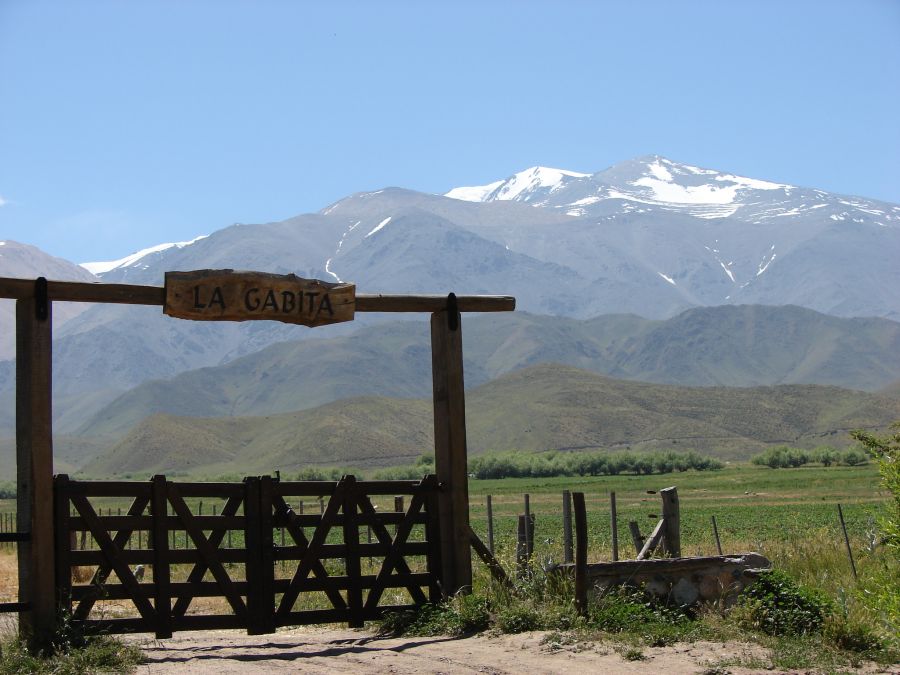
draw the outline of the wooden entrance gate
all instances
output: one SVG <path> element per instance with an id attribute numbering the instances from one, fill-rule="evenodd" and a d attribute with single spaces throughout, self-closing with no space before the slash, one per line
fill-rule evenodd
<path id="1" fill-rule="evenodd" d="M 460 296 L 355 294 L 338 296 L 335 284 L 252 273 L 234 275 L 226 270 L 188 273 L 197 285 L 186 291 L 170 281 L 184 281 L 185 273 L 168 273 L 167 287 L 0 278 L 0 298 L 16 299 L 16 407 L 17 533 L 0 536 L 0 540 L 18 541 L 19 603 L 0 603 L 0 611 L 18 611 L 20 632 L 34 649 L 49 647 L 60 624 L 59 601 L 70 610 L 77 595 L 76 620 L 89 621 L 94 600 L 81 604 L 93 592 L 69 583 L 71 565 L 97 565 L 97 585 L 112 602 L 112 592 L 132 601 L 140 616 L 122 618 L 121 628 L 154 630 L 162 636 L 174 626 L 232 624 L 256 631 L 293 620 L 299 609 L 280 604 L 272 620 L 256 607 L 258 582 L 264 608 L 274 607 L 273 594 L 301 594 L 318 583 L 331 601 L 331 606 L 309 610 L 335 613 L 307 615 L 310 620 L 359 622 L 379 612 L 382 590 L 402 581 L 415 602 L 421 599 L 412 589 L 423 572 L 406 571 L 400 560 L 409 552 L 399 553 L 387 539 L 362 498 L 352 503 L 345 523 L 342 504 L 322 524 L 344 529 L 350 537 L 340 544 L 293 539 L 301 576 L 300 580 L 273 578 L 269 585 L 265 570 L 270 552 L 264 544 L 268 527 L 259 527 L 261 559 L 251 540 L 246 548 L 246 559 L 229 564 L 244 565 L 246 578 L 232 578 L 224 557 L 239 555 L 212 544 L 226 521 L 202 522 L 200 514 L 177 514 L 150 522 L 142 509 L 109 523 L 82 501 L 96 488 L 98 498 L 123 484 L 110 482 L 105 489 L 72 482 L 56 490 L 63 495 L 54 514 L 52 382 L 52 315 L 56 302 L 112 303 L 164 307 L 168 315 L 211 320 L 232 320 L 223 311 L 234 299 L 234 288 L 244 288 L 244 307 L 255 316 L 238 315 L 237 320 L 277 318 L 270 313 L 300 315 L 302 293 L 304 310 L 318 313 L 299 322 L 310 326 L 351 318 L 354 312 L 425 312 L 430 314 L 433 395 L 435 472 L 441 488 L 437 495 L 438 526 L 428 525 L 428 593 L 434 595 L 437 577 L 444 597 L 472 589 L 470 544 L 483 558 L 485 551 L 469 527 L 467 458 L 462 341 L 462 312 L 512 312 L 516 299 L 508 296 Z M 199 553 L 172 550 L 170 559 L 153 562 L 151 553 L 131 550 L 123 532 L 140 527 L 152 529 L 151 543 L 180 522 Z M 224 597 L 236 619 L 198 618 L 186 611 L 203 594 Z M 96 531 L 105 548 L 92 552 L 74 550 L 70 541 L 71 525 L 53 527 L 58 518 L 73 519 L 84 530 Z M 125 568 L 129 565 L 158 565 L 159 597 Z M 374 556 L 384 554 L 384 564 L 377 573 L 366 575 L 353 569 L 362 546 Z M 339 583 L 323 560 L 336 544 L 344 546 L 345 578 Z M 189 484 L 181 484 L 157 498 L 157 513 L 191 496 Z M 373 544 L 356 543 L 352 536 L 367 519 L 380 535 Z M 190 582 L 173 577 L 172 565 L 194 565 Z M 236 507 L 251 511 L 264 504 L 240 493 Z M 150 500 L 149 486 L 120 496 Z M 222 310 L 221 316 L 193 317 L 193 311 Z M 231 289 L 218 285 L 223 273 L 237 283 Z M 119 579 L 117 590 L 105 581 L 113 572 Z M 272 506 L 273 525 L 284 517 Z M 326 305 L 322 289 L 335 294 Z M 428 498 L 427 517 L 437 512 Z M 364 494 L 357 485 L 345 494 Z M 187 315 L 180 299 L 189 298 Z M 324 578 L 314 560 L 327 569 Z M 342 605 L 333 591 L 345 594 Z M 263 300 L 263 282 L 270 284 Z M 281 488 L 273 486 L 273 500 Z M 275 548 L 270 555 L 286 553 Z M 236 512 L 227 518 L 243 518 Z M 254 565 L 263 567 L 257 576 Z"/>
<path id="2" fill-rule="evenodd" d="M 107 632 L 153 632 L 161 639 L 179 630 L 245 628 L 251 634 L 271 633 L 283 625 L 344 622 L 356 628 L 388 611 L 405 609 L 440 598 L 441 561 L 437 479 L 428 475 L 420 481 L 356 481 L 352 475 L 337 481 L 283 482 L 268 476 L 247 478 L 241 483 L 174 483 L 159 475 L 146 482 L 75 481 L 62 474 L 54 482 L 56 584 L 60 605 L 80 627 Z M 395 503 L 409 495 L 408 509 L 379 508 L 372 499 L 393 494 Z"/>

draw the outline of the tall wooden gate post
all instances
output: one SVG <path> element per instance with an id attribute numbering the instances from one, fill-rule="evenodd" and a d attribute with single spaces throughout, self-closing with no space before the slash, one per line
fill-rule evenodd
<path id="1" fill-rule="evenodd" d="M 440 531 L 442 566 L 442 590 L 445 596 L 471 591 L 472 575 L 469 529 L 467 455 L 461 321 L 455 297 L 452 293 L 448 298 L 447 309 L 431 314 L 431 332 L 436 473 L 441 486 L 439 497 Z"/>
<path id="2" fill-rule="evenodd" d="M 18 532 L 30 533 L 30 538 L 18 544 L 19 602 L 29 603 L 29 608 L 19 614 L 19 633 L 27 638 L 33 648 L 42 648 L 48 645 L 55 631 L 57 614 L 55 584 L 53 515 L 54 511 L 51 394 L 52 331 L 51 304 L 47 296 L 47 281 L 42 278 L 35 282 L 35 295 L 17 300 L 16 307 L 17 340 L 16 383 L 17 527 Z"/>

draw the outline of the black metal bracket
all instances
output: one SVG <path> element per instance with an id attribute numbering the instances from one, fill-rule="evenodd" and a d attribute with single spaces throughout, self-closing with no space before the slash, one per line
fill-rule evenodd
<path id="1" fill-rule="evenodd" d="M 454 332 L 459 329 L 460 319 L 456 294 L 452 292 L 448 294 L 446 309 L 447 313 L 448 327 L 451 332 Z"/>
<path id="2" fill-rule="evenodd" d="M 0 533 L 0 543 L 30 542 L 31 538 L 31 532 L 7 532 L 5 533 Z"/>
<path id="3" fill-rule="evenodd" d="M 48 283 L 46 277 L 40 277 L 36 279 L 34 292 L 36 319 L 39 321 L 47 321 L 49 314 L 49 306 Z"/>
<path id="4" fill-rule="evenodd" d="M 0 603 L 0 613 L 29 611 L 32 607 L 31 602 L 10 602 L 8 603 Z"/>

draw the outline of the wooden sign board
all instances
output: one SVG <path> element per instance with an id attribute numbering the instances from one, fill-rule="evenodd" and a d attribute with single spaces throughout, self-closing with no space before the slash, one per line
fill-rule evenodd
<path id="1" fill-rule="evenodd" d="M 247 272 L 224 269 L 165 273 L 165 298 L 164 313 L 174 317 L 193 320 L 224 321 L 272 320 L 309 326 L 317 326 L 353 320 L 356 300 L 354 284 L 327 282 L 302 278 L 292 274 L 280 275 L 257 272 Z"/>

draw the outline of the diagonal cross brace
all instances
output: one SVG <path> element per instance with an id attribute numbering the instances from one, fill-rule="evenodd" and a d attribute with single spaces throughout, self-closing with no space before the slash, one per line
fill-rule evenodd
<path id="1" fill-rule="evenodd" d="M 185 503 L 175 483 L 168 482 L 168 500 L 176 514 L 180 518 L 185 529 L 193 541 L 205 565 L 213 575 L 236 615 L 241 618 L 247 618 L 247 608 L 236 589 L 230 577 L 216 556 L 215 549 L 206 538 L 202 531 L 194 521 L 194 517 Z"/>
<path id="2" fill-rule="evenodd" d="M 296 544 L 306 552 L 310 545 L 302 529 L 297 522 L 298 517 L 281 496 L 275 495 L 273 499 L 273 504 L 276 510 L 285 517 L 287 530 Z M 329 587 L 324 590 L 336 609 L 347 609 L 347 605 L 339 591 Z M 321 560 L 317 559 L 312 564 L 311 572 L 319 579 L 330 578 Z"/>
<path id="3" fill-rule="evenodd" d="M 401 548 L 405 544 L 413 526 L 413 516 L 420 511 L 425 502 L 424 493 L 418 493 L 413 496 L 404 518 L 398 526 L 393 542 L 384 524 L 377 520 L 375 509 L 367 495 L 362 494 L 359 503 L 363 514 L 372 518 L 372 529 L 381 543 L 389 546 L 389 550 L 370 590 L 365 605 L 366 610 L 376 607 L 384 590 L 384 585 L 395 566 L 400 573 L 410 574 L 411 570 L 402 555 Z M 415 602 L 423 604 L 427 602 L 427 598 L 418 586 L 411 585 L 406 587 Z"/>
<path id="4" fill-rule="evenodd" d="M 301 560 L 288 588 L 284 592 L 276 614 L 281 617 L 286 617 L 299 595 L 301 585 L 317 562 L 321 564 L 319 560 L 319 554 L 328 534 L 336 519 L 337 512 L 341 508 L 347 483 L 346 476 L 338 482 L 325 510 L 302 559 Z"/>
<path id="5" fill-rule="evenodd" d="M 98 516 L 89 502 L 83 495 L 72 495 L 71 501 L 84 519 L 112 569 L 119 578 L 122 584 L 131 595 L 131 598 L 144 620 L 154 624 L 156 619 L 156 612 L 150 602 L 143 594 L 130 568 L 120 558 L 121 549 L 114 542 L 99 520 Z"/>
<path id="6" fill-rule="evenodd" d="M 90 585 L 92 589 L 91 595 L 83 597 L 73 613 L 73 618 L 77 620 L 86 620 L 94 604 L 102 596 L 102 587 L 112 570 L 111 565 L 107 562 L 103 562 L 97 568 L 91 580 Z M 125 515 L 132 516 L 137 516 L 141 515 L 149 502 L 149 498 L 138 496 L 134 500 Z M 114 546 L 120 550 L 129 541 L 134 529 L 119 530 L 113 540 Z"/>
<path id="7" fill-rule="evenodd" d="M 194 596 L 188 595 L 181 595 L 171 609 L 173 617 L 180 617 L 184 616 Z M 232 496 L 226 502 L 222 510 L 220 515 L 224 517 L 230 517 L 235 515 L 243 499 L 237 496 Z M 203 562 L 197 562 L 187 577 L 187 582 L 191 583 L 200 582 L 204 576 L 209 567 Z M 212 549 L 217 549 L 226 535 L 226 529 L 220 529 L 212 531 L 207 541 Z"/>

